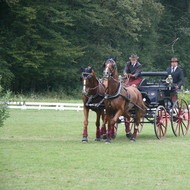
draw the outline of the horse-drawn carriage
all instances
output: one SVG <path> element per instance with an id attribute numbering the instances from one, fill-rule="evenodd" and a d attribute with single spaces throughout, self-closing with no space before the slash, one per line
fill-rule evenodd
<path id="1" fill-rule="evenodd" d="M 184 93 L 184 90 L 177 90 L 175 91 L 172 87 L 172 79 L 167 72 L 142 72 L 143 79 L 138 88 L 141 93 L 146 106 L 147 106 L 146 114 L 144 116 L 141 120 L 138 131 L 140 133 L 145 123 L 152 123 L 154 126 L 154 130 L 157 138 L 160 139 L 165 137 L 169 123 L 171 126 L 173 132 L 175 136 L 185 136 L 188 131 L 190 123 L 190 114 L 189 107 L 187 103 L 184 99 L 178 97 L 178 93 Z M 134 127 L 135 113 L 133 109 L 129 111 L 132 113 L 131 121 L 127 121 L 121 117 L 117 123 L 117 128 L 119 123 L 124 123 L 128 122 L 131 124 L 131 128 Z"/>
<path id="2" fill-rule="evenodd" d="M 97 113 L 97 117 L 96 124 L 97 128 L 96 135 L 96 140 L 99 141 L 102 134 L 106 132 L 105 125 L 108 121 L 108 126 L 106 142 L 110 143 L 110 138 L 114 135 L 119 123 L 130 124 L 130 128 L 134 128 L 134 134 L 128 137 L 132 140 L 135 140 L 137 134 L 140 133 L 145 123 L 153 123 L 156 136 L 159 139 L 163 138 L 166 134 L 168 126 L 170 123 L 175 136 L 186 135 L 188 131 L 190 123 L 190 113 L 188 104 L 184 99 L 178 98 L 177 93 L 172 87 L 172 77 L 167 76 L 167 72 L 142 72 L 143 79 L 138 88 L 132 86 L 128 87 L 124 86 L 119 78 L 115 61 L 111 58 L 105 62 L 105 67 L 103 76 L 103 80 L 97 79 L 94 71 L 90 68 L 83 69 L 82 79 L 83 81 L 83 87 L 84 117 L 85 115 L 84 121 L 83 142 L 88 142 L 88 137 L 87 127 L 88 125 L 88 112 L 90 108 Z M 100 130 L 100 116 L 102 115 L 104 122 L 102 127 Z M 106 110 L 106 117 L 104 117 L 104 110 Z"/>

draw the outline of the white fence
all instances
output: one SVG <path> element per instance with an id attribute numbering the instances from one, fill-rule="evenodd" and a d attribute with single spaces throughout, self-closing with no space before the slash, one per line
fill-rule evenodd
<path id="1" fill-rule="evenodd" d="M 15 109 L 29 109 L 46 110 L 74 110 L 78 111 L 83 110 L 83 104 L 81 103 L 55 103 L 39 102 L 9 102 L 8 104 L 8 108 Z M 190 104 L 189 107 L 190 109 Z"/>
<path id="2" fill-rule="evenodd" d="M 8 108 L 15 109 L 29 109 L 46 110 L 77 110 L 75 111 L 83 110 L 83 104 L 77 103 L 54 103 L 38 102 L 9 102 L 8 104 Z"/>

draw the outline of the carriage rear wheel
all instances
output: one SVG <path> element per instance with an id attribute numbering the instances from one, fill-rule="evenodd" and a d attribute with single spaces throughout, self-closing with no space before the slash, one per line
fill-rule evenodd
<path id="1" fill-rule="evenodd" d="M 171 118 L 172 122 L 171 123 L 172 129 L 175 136 L 185 136 L 187 133 L 189 128 L 190 122 L 190 113 L 189 108 L 187 103 L 184 99 L 180 98 L 175 101 L 172 109 Z"/>
<path id="2" fill-rule="evenodd" d="M 154 118 L 154 130 L 157 138 L 160 139 L 164 138 L 166 134 L 167 130 L 168 122 L 170 119 L 170 117 L 165 108 L 165 107 L 160 105 L 160 106 L 157 107 Z"/>

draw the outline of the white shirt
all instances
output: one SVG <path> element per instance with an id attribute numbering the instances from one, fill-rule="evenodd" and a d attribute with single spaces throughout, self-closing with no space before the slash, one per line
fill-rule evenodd
<path id="1" fill-rule="evenodd" d="M 171 67 L 171 72 L 175 72 L 175 71 L 177 67 L 178 66 L 174 67 Z M 173 71 L 173 69 L 174 69 L 174 70 Z"/>
<path id="2" fill-rule="evenodd" d="M 131 63 L 134 68 L 136 64 L 137 63 L 134 64 Z"/>

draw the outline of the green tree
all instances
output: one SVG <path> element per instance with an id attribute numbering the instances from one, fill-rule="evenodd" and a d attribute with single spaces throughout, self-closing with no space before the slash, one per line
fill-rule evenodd
<path id="1" fill-rule="evenodd" d="M 0 63 L 2 79 L 2 84 L 4 88 L 11 88 L 14 92 L 31 91 L 41 91 L 46 90 L 59 89 L 70 94 L 74 88 L 76 90 L 81 87 L 78 79 L 80 72 L 80 65 L 86 66 L 91 65 L 100 78 L 102 75 L 102 63 L 108 56 L 119 57 L 117 61 L 119 72 L 122 73 L 124 65 L 131 53 L 136 53 L 140 56 L 140 60 L 143 64 L 143 70 L 165 70 L 170 59 L 174 55 L 181 59 L 182 67 L 190 68 L 187 65 L 189 58 L 189 33 L 190 29 L 189 20 L 190 3 L 186 0 L 179 1 L 165 0 L 108 0 L 71 0 L 27 1 L 5 0 L 0 2 Z M 187 72 L 185 69 L 186 79 L 187 86 L 190 80 Z"/>

